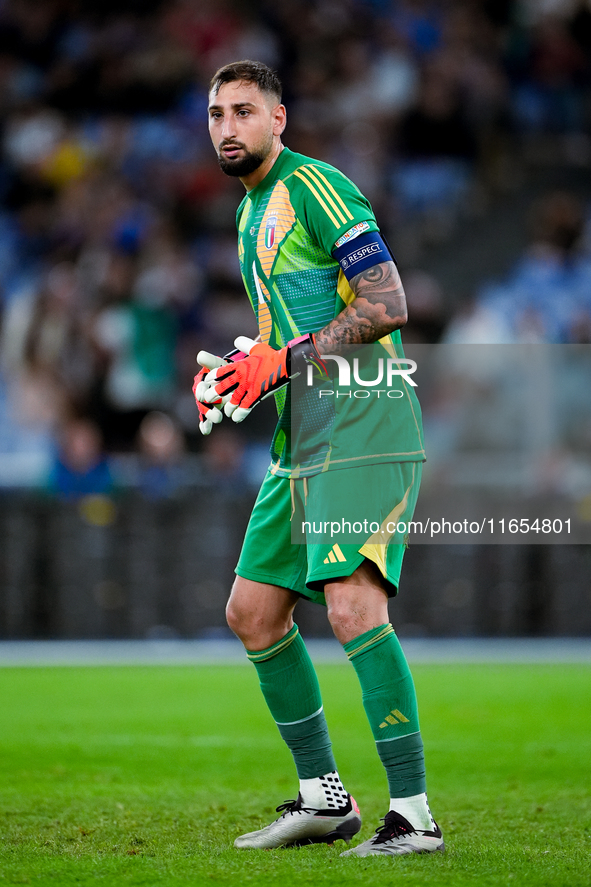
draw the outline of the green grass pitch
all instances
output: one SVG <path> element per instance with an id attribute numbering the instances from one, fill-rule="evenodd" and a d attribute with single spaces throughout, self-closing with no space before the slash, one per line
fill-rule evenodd
<path id="1" fill-rule="evenodd" d="M 581 665 L 431 665 L 414 667 L 426 747 L 430 802 L 446 838 L 447 853 L 394 859 L 340 859 L 344 844 L 278 851 L 234 851 L 233 837 L 271 821 L 275 806 L 298 791 L 293 765 L 264 706 L 253 669 L 249 665 L 203 667 L 7 668 L 0 671 L 0 884 L 68 885 L 368 885 L 403 884 L 409 887 L 530 885 L 534 887 L 591 885 L 591 668 Z M 354 671 L 347 664 L 318 667 L 340 773 L 360 805 L 365 820 L 360 838 L 369 837 L 388 807 L 386 785 L 364 715 Z"/>

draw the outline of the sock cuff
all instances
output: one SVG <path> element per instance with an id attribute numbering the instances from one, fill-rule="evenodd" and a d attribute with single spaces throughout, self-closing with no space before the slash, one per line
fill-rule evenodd
<path id="1" fill-rule="evenodd" d="M 388 623 L 369 630 L 343 645 L 345 651 L 350 661 L 361 654 L 366 652 L 371 649 L 386 641 L 391 636 L 396 634 L 391 623 Z"/>
<path id="2" fill-rule="evenodd" d="M 299 634 L 298 626 L 294 624 L 293 628 L 281 639 L 272 646 L 261 651 L 253 651 L 245 650 L 248 659 L 254 663 L 265 661 L 272 658 L 289 647 Z"/>
<path id="3" fill-rule="evenodd" d="M 323 712 L 323 705 L 317 710 L 309 715 L 296 720 L 295 721 L 285 722 L 276 721 L 276 723 L 279 728 L 284 727 L 293 727 L 298 725 L 309 721 L 320 716 L 324 717 Z"/>

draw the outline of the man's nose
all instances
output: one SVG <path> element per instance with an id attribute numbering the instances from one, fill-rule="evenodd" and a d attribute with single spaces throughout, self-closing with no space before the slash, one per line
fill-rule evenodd
<path id="1" fill-rule="evenodd" d="M 221 133 L 223 139 L 228 140 L 232 138 L 236 135 L 236 131 L 235 122 L 233 116 L 226 116 L 223 121 Z"/>

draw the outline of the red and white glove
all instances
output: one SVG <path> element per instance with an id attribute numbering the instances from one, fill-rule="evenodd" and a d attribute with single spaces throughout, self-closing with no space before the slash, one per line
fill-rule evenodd
<path id="1" fill-rule="evenodd" d="M 222 367 L 233 361 L 240 360 L 246 357 L 246 353 L 238 350 L 229 352 L 222 358 L 201 350 L 197 356 L 197 362 L 203 367 L 195 377 L 192 389 L 199 412 L 199 430 L 204 435 L 209 435 L 214 424 L 219 424 L 223 419 L 222 407 L 225 401 L 221 398 L 211 402 L 204 402 L 201 392 L 211 387 L 204 381 L 209 372 L 217 368 Z"/>
<path id="2" fill-rule="evenodd" d="M 235 341 L 236 347 L 248 355 L 243 359 L 232 364 L 212 369 L 206 376 L 200 387 L 199 396 L 205 404 L 224 403 L 224 413 L 236 422 L 241 422 L 258 403 L 287 384 L 290 379 L 304 371 L 308 363 L 325 371 L 324 363 L 316 347 L 314 334 L 308 334 L 291 341 L 280 350 L 276 350 L 265 344 L 243 337 L 238 337 Z"/>

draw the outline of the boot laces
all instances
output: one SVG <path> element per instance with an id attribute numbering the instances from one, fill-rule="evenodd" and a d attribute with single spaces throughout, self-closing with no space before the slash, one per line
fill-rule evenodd
<path id="1" fill-rule="evenodd" d="M 276 812 L 281 813 L 281 818 L 294 813 L 315 813 L 317 809 L 304 806 L 302 801 L 302 797 L 299 792 L 297 799 L 287 800 L 276 808 Z"/>
<path id="2" fill-rule="evenodd" d="M 389 811 L 383 819 L 384 825 L 376 829 L 376 837 L 373 841 L 374 844 L 384 843 L 389 840 L 411 834 L 416 834 L 416 830 L 409 821 L 399 814 L 394 811 Z"/>

